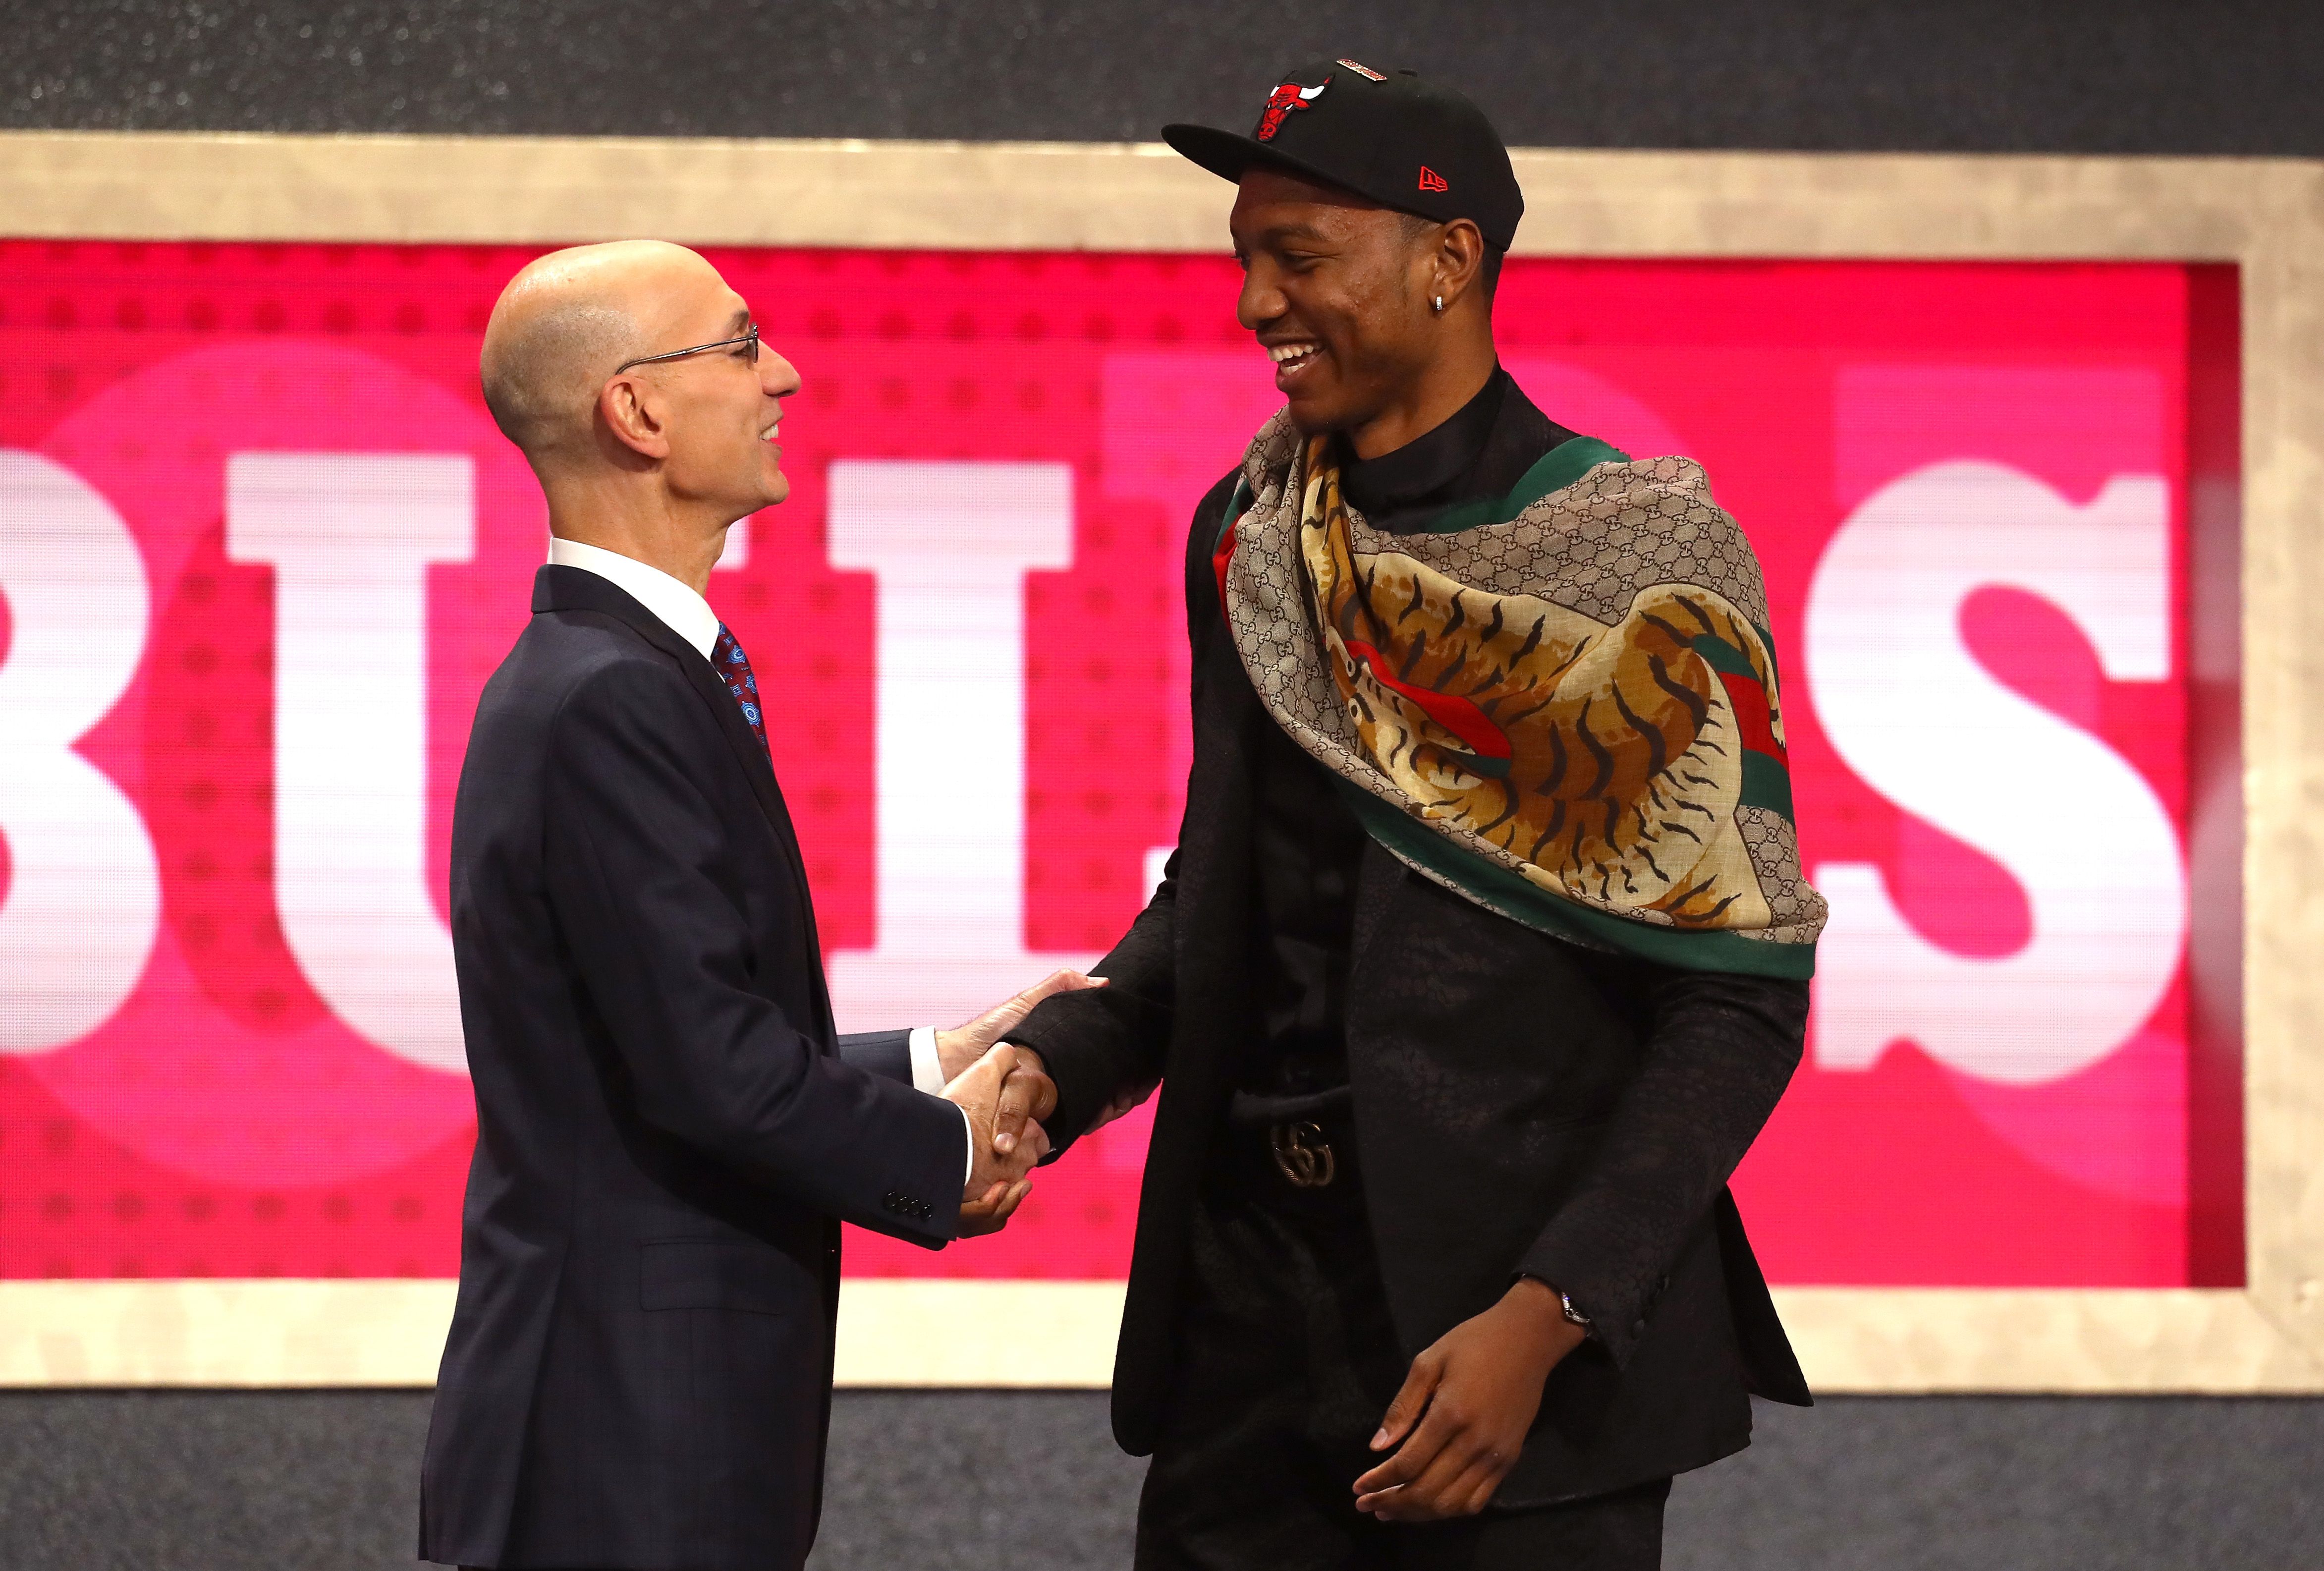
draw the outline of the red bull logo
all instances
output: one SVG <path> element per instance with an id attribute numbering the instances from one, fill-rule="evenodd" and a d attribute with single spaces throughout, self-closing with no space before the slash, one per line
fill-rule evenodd
<path id="1" fill-rule="evenodd" d="M 1328 76 L 1324 81 L 1311 88 L 1289 82 L 1277 86 L 1270 95 L 1255 132 L 1256 139 L 1263 142 L 1272 140 L 1289 112 L 1308 106 L 1330 84 Z"/>

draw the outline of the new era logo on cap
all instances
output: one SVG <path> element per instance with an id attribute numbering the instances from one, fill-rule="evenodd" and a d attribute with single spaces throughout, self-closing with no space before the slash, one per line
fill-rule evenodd
<path id="1" fill-rule="evenodd" d="M 1450 189 L 1445 178 L 1424 164 L 1419 171 L 1417 189 L 1424 192 L 1444 192 Z"/>

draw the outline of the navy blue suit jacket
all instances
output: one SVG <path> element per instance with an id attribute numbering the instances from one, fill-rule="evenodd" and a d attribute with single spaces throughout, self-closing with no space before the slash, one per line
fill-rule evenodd
<path id="1" fill-rule="evenodd" d="M 464 1208 L 460 1283 L 423 1465 L 420 1557 L 475 1566 L 575 1566 L 754 1571 L 800 1565 L 816 1530 L 844 1219 L 935 1248 L 954 1234 L 968 1135 L 957 1110 L 912 1089 L 904 1036 L 836 1039 L 801 855 L 767 755 L 706 659 L 618 587 L 580 568 L 541 568 L 530 624 L 482 695 L 457 794 L 451 858 L 451 928 L 480 1130 Z"/>

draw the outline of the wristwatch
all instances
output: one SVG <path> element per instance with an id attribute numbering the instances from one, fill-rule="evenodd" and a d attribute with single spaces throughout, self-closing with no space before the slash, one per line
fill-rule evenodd
<path id="1" fill-rule="evenodd" d="M 1560 1304 L 1563 1317 L 1569 1323 L 1587 1330 L 1592 1326 L 1591 1319 L 1579 1310 L 1568 1294 L 1543 1279 L 1529 1273 L 1518 1273 L 1531 1280 L 1536 1280 L 1556 1295 Z"/>

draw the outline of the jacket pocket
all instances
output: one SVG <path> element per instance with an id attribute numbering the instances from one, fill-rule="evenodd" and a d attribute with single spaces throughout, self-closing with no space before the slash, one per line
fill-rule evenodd
<path id="1" fill-rule="evenodd" d="M 789 1255 L 763 1244 L 706 1240 L 672 1240 L 641 1243 L 641 1308 L 646 1310 L 690 1309 L 726 1309 L 776 1316 L 794 1314 L 812 1295 L 813 1283 L 807 1272 Z"/>

